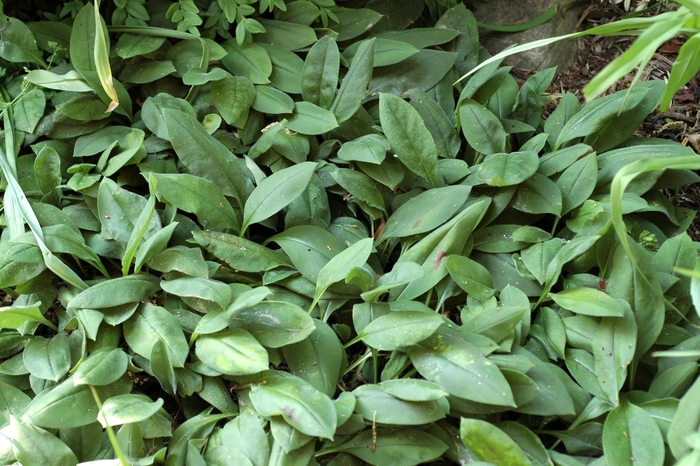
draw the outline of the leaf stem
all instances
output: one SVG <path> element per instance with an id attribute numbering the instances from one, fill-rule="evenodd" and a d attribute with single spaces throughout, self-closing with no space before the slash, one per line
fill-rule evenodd
<path id="1" fill-rule="evenodd" d="M 124 454 L 116 438 L 116 436 L 112 428 L 109 424 L 106 416 L 103 411 L 103 406 L 100 399 L 98 394 L 94 386 L 89 385 L 91 392 L 100 412 L 103 412 L 105 419 L 105 424 L 108 436 L 111 444 L 114 450 L 116 455 L 120 461 L 123 466 L 129 466 L 130 463 Z"/>

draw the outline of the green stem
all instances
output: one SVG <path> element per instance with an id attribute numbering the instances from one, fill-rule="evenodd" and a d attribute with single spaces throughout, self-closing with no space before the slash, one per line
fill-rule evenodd
<path id="1" fill-rule="evenodd" d="M 123 466 L 129 466 L 130 463 L 122 451 L 119 445 L 114 432 L 112 428 L 107 421 L 106 416 L 103 411 L 103 415 L 105 416 L 105 424 L 108 436 L 111 444 L 114 450 L 117 457 L 120 461 Z M 99 410 L 102 411 L 103 407 L 102 403 L 96 390 L 94 386 L 89 386 Z"/>
<path id="2" fill-rule="evenodd" d="M 373 370 L 373 379 L 372 383 L 376 384 L 377 382 L 378 384 L 378 351 L 374 348 L 371 349 L 372 354 Z"/>
<path id="3" fill-rule="evenodd" d="M 357 367 L 364 363 L 371 355 L 371 351 L 368 349 L 365 354 L 353 363 L 352 365 L 348 367 L 344 373 L 345 376 Z"/>

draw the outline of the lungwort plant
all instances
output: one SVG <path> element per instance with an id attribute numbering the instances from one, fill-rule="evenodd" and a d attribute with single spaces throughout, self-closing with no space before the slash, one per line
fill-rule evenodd
<path id="1" fill-rule="evenodd" d="M 692 465 L 699 453 L 700 383 L 695 382 L 700 356 L 699 280 L 683 273 L 697 268 L 698 247 L 685 232 L 696 213 L 673 205 L 664 193 L 696 181 L 700 162 L 690 149 L 668 141 L 630 137 L 665 94 L 663 82 L 647 82 L 582 106 L 568 93 L 545 122 L 541 104 L 554 70 L 537 73 L 521 85 L 496 61 L 484 66 L 456 88 L 453 83 L 488 57 L 478 44 L 477 25 L 467 8 L 420 0 L 402 2 L 118 0 L 101 4 L 69 1 L 31 22 L 0 16 L 0 42 L 3 137 L 0 154 L 4 196 L 0 250 L 0 282 L 6 301 L 0 311 L 0 460 L 1 464 L 330 465 L 490 464 L 503 465 L 664 465 L 680 460 Z"/>

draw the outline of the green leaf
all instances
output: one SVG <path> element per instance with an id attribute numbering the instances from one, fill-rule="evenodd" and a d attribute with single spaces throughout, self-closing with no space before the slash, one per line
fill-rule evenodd
<path id="1" fill-rule="evenodd" d="M 287 229 L 283 232 L 272 237 L 269 239 L 280 245 L 290 258 L 295 268 L 306 278 L 315 284 L 318 279 L 318 274 L 330 259 L 346 248 L 343 242 L 323 228 L 311 226 L 298 226 Z"/>
<path id="2" fill-rule="evenodd" d="M 495 464 L 506 464 L 514 466 L 526 466 L 531 464 L 523 451 L 510 437 L 497 427 L 490 423 L 482 420 L 474 419 L 462 418 L 460 424 L 460 437 L 467 447 L 476 455 L 479 460 Z"/>
<path id="3" fill-rule="evenodd" d="M 64 333 L 59 333 L 50 339 L 39 337 L 29 341 L 26 346 L 23 353 L 23 360 L 26 367 L 34 377 L 49 380 L 56 382 L 60 379 L 67 373 L 71 366 L 71 356 L 68 338 Z"/>
<path id="4" fill-rule="evenodd" d="M 609 464 L 624 465 L 642 464 L 649 465 L 664 465 L 664 442 L 659 428 L 651 415 L 641 408 L 623 400 L 620 405 L 609 413 L 604 424 L 603 437 L 603 445 L 606 458 Z"/>
<path id="5" fill-rule="evenodd" d="M 419 52 L 418 48 L 404 41 L 378 38 L 375 43 L 374 50 L 374 62 L 373 66 L 377 67 L 393 65 L 400 62 L 409 57 Z M 344 56 L 349 62 L 363 42 L 360 41 L 353 44 L 345 49 L 343 53 Z M 436 29 L 431 30 L 436 32 Z"/>
<path id="6" fill-rule="evenodd" d="M 305 380 L 321 392 L 331 397 L 335 394 L 337 384 L 340 378 L 341 368 L 346 365 L 344 351 L 336 333 L 327 324 L 315 319 L 313 321 L 315 328 L 313 332 L 302 341 L 284 346 L 282 350 L 286 362 L 293 374 Z"/>
<path id="7" fill-rule="evenodd" d="M 127 304 L 136 303 L 147 298 L 156 292 L 159 288 L 157 278 L 149 274 L 142 273 L 129 275 L 125 277 L 120 277 L 100 282 L 73 297 L 68 304 L 68 309 L 100 309 L 113 307 Z"/>
<path id="8" fill-rule="evenodd" d="M 345 41 L 356 37 L 366 32 L 382 18 L 382 15 L 373 10 L 366 8 L 344 8 L 340 7 L 333 10 L 334 15 L 338 18 L 338 24 L 332 23 L 331 29 L 338 33 L 336 41 Z"/>
<path id="9" fill-rule="evenodd" d="M 480 299 L 488 299 L 494 295 L 495 291 L 492 277 L 486 268 L 477 262 L 464 256 L 452 255 L 446 259 L 446 266 L 452 278 L 456 284 L 470 295 Z"/>
<path id="10" fill-rule="evenodd" d="M 135 254 L 134 271 L 135 273 L 139 273 L 143 265 L 165 249 L 175 229 L 178 225 L 178 222 L 173 222 L 155 233 L 140 245 Z"/>
<path id="11" fill-rule="evenodd" d="M 220 308 L 224 309 L 230 304 L 232 296 L 231 289 L 228 285 L 216 280 L 201 278 L 180 278 L 160 282 L 163 290 L 172 294 L 183 297 L 190 297 L 212 302 L 217 304 Z"/>
<path id="12" fill-rule="evenodd" d="M 114 49 L 119 57 L 125 59 L 131 58 L 142 55 L 146 55 L 159 49 L 166 39 L 165 37 L 153 37 L 149 36 L 124 33 L 120 37 Z"/>
<path id="13" fill-rule="evenodd" d="M 186 100 L 175 97 L 165 93 L 160 93 L 153 97 L 146 98 L 142 110 L 142 115 L 144 123 L 149 130 L 157 136 L 165 140 L 171 140 L 168 133 L 165 118 L 165 112 L 167 109 L 179 111 L 185 113 L 194 118 L 196 115 L 193 108 Z M 109 131 L 108 128 L 102 131 Z M 193 144 L 198 141 L 192 141 Z"/>
<path id="14" fill-rule="evenodd" d="M 384 293 L 394 288 L 402 286 L 420 278 L 424 275 L 423 269 L 420 265 L 413 262 L 397 262 L 390 272 L 386 273 L 377 280 L 375 288 L 361 294 L 362 299 L 368 302 L 374 301 Z"/>
<path id="15" fill-rule="evenodd" d="M 224 229 L 230 228 L 238 231 L 240 222 L 238 214 L 222 194 L 222 190 L 214 183 L 204 178 L 188 174 L 163 174 L 149 173 L 151 184 L 158 198 L 186 212 L 194 213 L 205 226 L 209 226 L 213 228 Z"/>
<path id="16" fill-rule="evenodd" d="M 146 420 L 158 411 L 163 405 L 163 398 L 153 401 L 147 396 L 142 394 L 128 394 L 110 398 L 104 401 L 102 408 L 98 416 L 98 420 L 103 427 L 140 422 Z"/>
<path id="17" fill-rule="evenodd" d="M 627 302 L 621 299 L 613 298 L 601 291 L 590 288 L 582 287 L 570 288 L 558 293 L 551 293 L 549 296 L 559 305 L 563 308 L 574 312 L 578 314 L 585 315 L 603 317 L 622 317 L 629 306 Z"/>
<path id="18" fill-rule="evenodd" d="M 317 41 L 316 32 L 311 27 L 291 22 L 271 20 L 260 18 L 258 20 L 265 30 L 265 32 L 255 35 L 256 40 L 281 47 L 286 49 L 292 51 L 304 48 Z"/>
<path id="19" fill-rule="evenodd" d="M 507 154 L 495 154 L 487 155 L 475 170 L 475 176 L 490 186 L 505 186 L 518 185 L 536 173 L 538 162 L 538 156 L 536 152 L 532 151 L 526 151 L 524 152 L 514 152 Z"/>
<path id="20" fill-rule="evenodd" d="M 316 292 L 314 302 L 315 303 L 331 285 L 345 279 L 352 270 L 365 264 L 373 249 L 373 242 L 372 238 L 365 238 L 355 243 L 346 249 L 340 252 L 329 260 L 318 273 L 318 278 L 316 284 Z"/>
<path id="21" fill-rule="evenodd" d="M 78 72 L 71 70 L 61 75 L 45 70 L 31 70 L 26 76 L 27 81 L 38 86 L 49 89 L 77 92 L 91 92 L 92 88 L 86 82 Z"/>
<path id="22" fill-rule="evenodd" d="M 205 260 L 202 254 L 202 250 L 198 248 L 189 248 L 182 246 L 174 246 L 163 251 L 154 256 L 148 263 L 150 268 L 163 272 L 168 272 L 177 271 L 192 277 L 203 278 L 207 278 L 209 273 L 209 269 Z"/>
<path id="23" fill-rule="evenodd" d="M 411 466 L 437 459 L 447 450 L 447 445 L 436 437 L 420 430 L 378 427 L 375 431 L 365 430 L 350 440 L 334 448 L 334 451 L 343 451 L 351 454 L 374 466 Z"/>
<path id="24" fill-rule="evenodd" d="M 497 367 L 485 358 L 477 347 L 456 336 L 445 334 L 435 334 L 416 345 L 410 346 L 405 350 L 419 373 L 428 380 L 438 384 L 449 393 L 458 397 L 482 403 L 506 406 L 515 406 L 510 386 Z"/>
<path id="25" fill-rule="evenodd" d="M 700 379 L 697 379 L 681 399 L 675 416 L 668 431 L 668 444 L 673 455 L 677 459 L 679 459 L 693 448 L 686 441 L 687 437 L 697 431 L 700 424 Z"/>
<path id="26" fill-rule="evenodd" d="M 228 307 L 208 312 L 199 320 L 193 334 L 203 334 L 214 333 L 227 327 L 238 313 L 244 309 L 254 306 L 273 293 L 266 287 L 263 286 L 245 291 L 236 297 Z"/>
<path id="27" fill-rule="evenodd" d="M 183 83 L 187 85 L 203 85 L 210 82 L 222 80 L 229 74 L 221 68 L 212 68 L 212 70 L 207 72 L 204 68 L 193 68 L 188 70 L 183 77 Z"/>
<path id="28" fill-rule="evenodd" d="M 376 164 L 380 164 L 385 160 L 386 152 L 391 149 L 391 146 L 383 135 L 369 134 L 351 141 L 344 143 L 338 152 L 338 157 L 347 161 L 355 161 Z"/>
<path id="29" fill-rule="evenodd" d="M 49 390 L 44 390 L 31 401 L 22 415 L 22 420 L 44 428 L 63 428 L 84 426 L 95 422 L 99 410 L 89 387 L 84 385 L 75 386 L 73 380 L 69 378 Z M 132 387 L 132 379 L 122 377 L 118 382 L 95 388 L 100 399 L 106 399 L 110 397 L 128 393 Z"/>
<path id="30" fill-rule="evenodd" d="M 552 214 L 556 216 L 561 216 L 563 202 L 561 190 L 556 183 L 541 175 L 536 174 L 519 184 L 518 188 L 512 202 L 512 207 L 522 212 L 537 214 Z"/>
<path id="31" fill-rule="evenodd" d="M 417 48 L 422 49 L 446 43 L 461 35 L 458 30 L 448 28 L 443 25 L 440 25 L 434 28 L 413 28 L 401 30 L 396 30 L 383 33 L 379 36 L 394 41 L 399 41 L 407 43 Z M 438 22 L 439 24 L 442 20 L 442 17 Z"/>
<path id="32" fill-rule="evenodd" d="M 44 92 L 39 89 L 34 89 L 23 95 L 13 106 L 13 114 L 15 129 L 29 133 L 33 133 L 36 127 L 44 113 L 46 105 L 46 98 Z"/>
<path id="33" fill-rule="evenodd" d="M 131 349 L 145 358 L 149 358 L 154 344 L 158 341 L 162 341 L 166 347 L 175 367 L 182 367 L 189 353 L 189 348 L 180 324 L 174 316 L 164 308 L 147 303 L 139 305 L 137 310 L 123 325 L 124 338 Z"/>
<path id="34" fill-rule="evenodd" d="M 501 123 L 495 115 L 489 111 L 481 104 L 471 99 L 466 98 L 459 104 L 458 113 L 462 131 L 468 144 L 476 151 L 483 154 L 489 155 L 505 152 L 506 134 Z"/>
<path id="35" fill-rule="evenodd" d="M 349 119 L 359 108 L 367 93 L 367 87 L 371 80 L 374 57 L 374 44 L 376 39 L 371 39 L 362 43 L 357 51 L 336 95 L 330 109 L 335 114 L 338 123 L 342 123 Z"/>
<path id="36" fill-rule="evenodd" d="M 262 113 L 271 114 L 285 114 L 293 112 L 295 103 L 292 98 L 287 94 L 271 86 L 262 85 L 255 86 L 256 92 L 254 102 L 253 100 L 252 108 Z"/>
<path id="37" fill-rule="evenodd" d="M 240 310 L 236 315 L 230 327 L 245 329 L 263 345 L 270 348 L 278 348 L 290 344 L 296 343 L 308 337 L 315 329 L 313 321 L 303 309 L 291 303 L 271 301 L 263 301 Z"/>
<path id="38" fill-rule="evenodd" d="M 260 418 L 251 411 L 246 410 L 241 412 L 239 416 L 224 425 L 222 431 L 225 444 L 238 449 L 242 452 L 250 459 L 254 466 L 263 466 L 268 464 L 268 459 L 270 455 L 270 446 L 265 432 L 262 427 Z"/>
<path id="39" fill-rule="evenodd" d="M 145 84 L 157 81 L 177 71 L 171 60 L 141 60 L 139 62 L 125 66 L 123 70 L 119 73 L 119 78 L 121 82 L 136 84 Z M 193 73 L 188 72 L 184 81 L 189 81 L 193 79 Z"/>
<path id="40" fill-rule="evenodd" d="M 621 246 L 615 251 L 607 284 L 607 292 L 613 297 L 625 300 L 632 308 L 637 325 L 637 354 L 642 354 L 649 349 L 656 340 L 662 329 L 664 318 L 664 307 L 658 277 L 649 275 L 653 268 L 644 249 L 636 243 L 631 243 L 632 257 L 641 270 L 636 268 L 630 257 Z"/>
<path id="41" fill-rule="evenodd" d="M 281 415 L 289 424 L 304 434 L 316 437 L 332 439 L 335 433 L 337 422 L 336 411 L 329 397 L 315 389 L 312 385 L 300 378 L 283 372 L 269 371 L 264 376 L 265 383 L 253 385 L 250 395 L 250 399 L 257 412 L 266 417 Z"/>
<path id="42" fill-rule="evenodd" d="M 98 212 L 103 234 L 106 238 L 113 239 L 122 247 L 126 247 L 142 212 L 146 208 L 147 200 L 141 196 L 120 187 L 115 182 L 108 178 L 102 178 L 99 188 L 97 202 Z M 148 224 L 146 233 L 147 237 L 160 228 L 160 219 L 155 215 Z"/>
<path id="43" fill-rule="evenodd" d="M 449 119 L 439 104 L 424 92 L 417 89 L 413 89 L 408 92 L 410 103 L 419 113 L 437 145 L 439 157 L 456 158 L 461 145 L 461 141 L 457 132 Z"/>
<path id="44" fill-rule="evenodd" d="M 659 107 L 661 111 L 667 111 L 673 97 L 677 91 L 681 87 L 691 79 L 700 69 L 700 34 L 696 33 L 688 38 L 686 42 L 681 47 L 671 69 L 671 73 L 669 77 L 666 91 Z"/>
<path id="45" fill-rule="evenodd" d="M 379 68 L 375 68 L 369 87 L 369 94 L 384 93 L 390 93 L 396 95 L 406 95 L 412 88 L 427 92 L 447 76 L 457 59 L 458 54 L 449 52 L 429 49 L 422 49 L 417 53 L 394 65 Z"/>
<path id="46" fill-rule="evenodd" d="M 569 378 L 558 366 L 540 360 L 526 349 L 519 347 L 514 350 L 516 355 L 527 357 L 534 366 L 534 367 L 527 372 L 527 376 L 533 380 L 539 388 L 534 398 L 529 402 L 523 405 L 519 405 L 516 410 L 523 413 L 546 416 L 555 415 L 571 415 L 575 413 L 575 408 L 571 393 L 570 386 L 565 385 L 563 381 L 564 377 Z"/>
<path id="47" fill-rule="evenodd" d="M 258 44 L 263 47 L 267 52 L 271 60 L 272 66 L 272 72 L 269 78 L 273 86 L 285 92 L 293 94 L 301 94 L 301 77 L 304 61 L 296 54 L 281 46 L 264 43 Z"/>
<path id="48" fill-rule="evenodd" d="M 307 54 L 301 74 L 301 93 L 304 101 L 317 105 L 325 109 L 330 109 L 336 92 L 339 74 L 340 55 L 335 40 L 332 36 L 328 35 L 318 40 L 311 48 Z"/>
<path id="49" fill-rule="evenodd" d="M 365 420 L 382 424 L 398 426 L 403 425 L 414 425 L 429 424 L 445 417 L 445 414 L 437 401 L 433 400 L 419 401 L 409 401 L 400 399 L 382 389 L 382 386 L 366 384 L 357 388 L 352 392 L 356 399 L 355 412 L 363 416 Z"/>
<path id="50" fill-rule="evenodd" d="M 350 169 L 338 168 L 331 172 L 331 176 L 336 180 L 341 187 L 348 191 L 352 196 L 352 200 L 356 202 L 370 215 L 375 218 L 381 214 L 373 212 L 376 209 L 384 213 L 386 210 L 383 198 L 376 186 L 376 184 L 371 178 L 359 171 Z"/>
<path id="51" fill-rule="evenodd" d="M 193 238 L 205 249 L 219 259 L 225 261 L 231 268 L 245 272 L 263 272 L 281 266 L 291 266 L 289 259 L 281 252 L 272 250 L 244 238 L 224 233 L 208 231 L 194 232 Z"/>
<path id="52" fill-rule="evenodd" d="M 331 131 L 339 126 L 334 113 L 309 102 L 296 102 L 294 105 L 294 111 L 291 117 L 288 119 L 287 126 L 291 131 L 295 131 L 301 134 L 314 135 L 322 134 Z"/>
<path id="53" fill-rule="evenodd" d="M 231 416 L 230 414 L 210 415 L 211 407 L 187 420 L 178 426 L 173 433 L 168 446 L 168 455 L 165 462 L 166 466 L 185 466 L 188 446 L 194 441 L 207 438 L 214 428 L 216 423 Z"/>
<path id="54" fill-rule="evenodd" d="M 244 375 L 255 374 L 268 369 L 268 353 L 249 332 L 243 329 L 232 329 L 209 335 L 203 335 L 198 338 L 195 344 L 195 354 L 207 366 L 221 373 L 229 375 Z"/>
<path id="55" fill-rule="evenodd" d="M 557 180 L 557 185 L 561 191 L 563 203 L 562 210 L 562 215 L 566 214 L 583 203 L 584 201 L 588 199 L 595 188 L 598 169 L 597 161 L 595 153 L 591 153 L 568 167 Z"/>
<path id="56" fill-rule="evenodd" d="M 172 396 L 176 396 L 178 386 L 175 372 L 172 360 L 165 342 L 161 339 L 157 339 L 152 346 L 150 354 L 148 356 L 151 370 L 165 392 Z"/>
<path id="57" fill-rule="evenodd" d="M 85 359 L 75 371 L 72 378 L 74 385 L 89 385 L 96 386 L 109 385 L 119 379 L 126 371 L 129 360 L 127 355 L 121 348 L 101 348 L 93 353 L 86 359 Z"/>
<path id="58" fill-rule="evenodd" d="M 290 425 L 283 419 L 279 416 L 273 416 L 270 420 L 270 430 L 276 444 L 280 445 L 285 452 L 288 453 L 301 448 L 311 442 L 312 437 L 302 433 Z"/>
<path id="59" fill-rule="evenodd" d="M 569 119 L 561 130 L 554 146 L 555 150 L 561 147 L 563 143 L 579 137 L 584 137 L 595 133 L 612 122 L 621 112 L 635 107 L 649 91 L 649 88 L 644 86 L 635 86 L 629 90 L 621 91 L 605 97 L 597 99 L 591 102 Z"/>
<path id="60" fill-rule="evenodd" d="M 627 374 L 627 368 L 635 357 L 635 352 L 637 336 L 636 326 L 631 309 L 626 309 L 623 317 L 606 317 L 602 319 L 596 331 L 592 344 L 596 370 L 600 384 L 608 399 L 614 405 L 618 404 L 618 395 L 625 381 Z"/>
<path id="61" fill-rule="evenodd" d="M 449 395 L 438 384 L 419 379 L 394 379 L 381 382 L 379 385 L 384 391 L 399 399 L 409 401 L 429 401 L 436 400 Z"/>
<path id="62" fill-rule="evenodd" d="M 36 322 L 55 328 L 54 324 L 44 318 L 40 310 L 39 303 L 38 304 L 23 306 L 15 305 L 7 307 L 0 307 L 0 328 L 7 329 L 18 329 L 23 326 L 26 322 Z"/>
<path id="63" fill-rule="evenodd" d="M 268 54 L 265 49 L 258 45 L 253 43 L 247 43 L 239 44 L 234 40 L 230 40 L 221 44 L 227 54 L 220 60 L 230 73 L 236 76 L 243 76 L 247 78 L 254 84 L 266 84 L 270 82 L 269 78 L 272 72 L 272 63 Z"/>
<path id="64" fill-rule="evenodd" d="M 404 165 L 416 174 L 424 177 L 434 188 L 438 186 L 437 161 L 437 151 L 433 139 L 417 111 L 401 98 L 394 95 L 381 93 L 380 95 L 379 110 L 382 127 L 388 140 L 399 159 Z"/>
<path id="65" fill-rule="evenodd" d="M 250 79 L 243 76 L 236 76 L 226 73 L 225 78 L 211 82 L 212 96 L 216 107 L 227 124 L 231 125 L 247 114 L 255 99 L 256 92 L 253 84 Z"/>
<path id="66" fill-rule="evenodd" d="M 471 190 L 468 186 L 457 185 L 428 190 L 410 199 L 399 207 L 387 220 L 385 229 L 379 239 L 381 240 L 394 237 L 404 237 L 432 231 L 448 220 L 462 208 Z"/>
<path id="67" fill-rule="evenodd" d="M 33 465 L 49 464 L 59 466 L 74 466 L 78 464 L 78 460 L 75 455 L 66 444 L 54 435 L 40 428 L 25 422 L 13 416 L 10 416 L 10 424 L 12 431 L 12 435 L 10 439 L 15 458 L 22 464 Z"/>
<path id="68" fill-rule="evenodd" d="M 402 311 L 400 312 L 393 312 L 375 319 L 366 326 L 358 336 L 367 345 L 380 350 L 390 351 L 419 343 L 432 335 L 444 321 L 439 315 L 420 311 Z"/>
<path id="69" fill-rule="evenodd" d="M 241 237 L 249 225 L 263 221 L 281 210 L 292 202 L 306 189 L 317 166 L 315 162 L 306 162 L 281 170 L 260 182 L 250 195 L 245 203 L 243 224 L 241 230 Z"/>
<path id="70" fill-rule="evenodd" d="M 24 410 L 31 400 L 28 395 L 12 385 L 2 382 L 0 382 L 0 411 L 3 415 L 4 422 L 9 421 L 9 415 L 21 416 Z"/>
<path id="71" fill-rule="evenodd" d="M 9 62 L 17 63 L 24 62 L 38 63 L 43 65 L 44 63 L 31 30 L 21 21 L 15 18 L 6 16 L 3 13 L 0 17 L 0 57 Z"/>
<path id="72" fill-rule="evenodd" d="M 193 117 L 177 110 L 165 108 L 163 114 L 168 136 L 179 159 L 187 168 L 192 175 L 204 178 L 214 183 L 220 190 L 222 195 L 235 197 L 242 206 L 244 187 L 244 179 L 240 160 L 235 156 L 219 141 L 207 133 L 203 126 Z"/>

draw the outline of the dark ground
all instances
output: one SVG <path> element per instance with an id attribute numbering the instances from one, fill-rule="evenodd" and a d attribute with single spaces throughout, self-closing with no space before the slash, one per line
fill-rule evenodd
<path id="1" fill-rule="evenodd" d="M 649 116 L 635 134 L 641 137 L 658 137 L 673 140 L 694 149 L 700 155 L 700 72 L 683 88 L 678 91 L 668 111 L 663 113 L 655 112 Z M 547 107 L 549 111 L 554 109 L 558 100 L 554 97 L 565 92 L 575 93 L 583 103 L 582 90 L 592 77 L 623 52 L 633 43 L 634 37 L 586 37 L 578 39 L 578 51 L 576 63 L 568 70 L 557 75 L 549 90 L 553 98 L 551 105 Z M 641 80 L 660 79 L 667 79 L 680 46 L 684 43 L 684 36 L 678 36 L 660 47 L 642 74 Z M 628 13 L 619 6 L 611 5 L 607 1 L 590 0 L 590 4 L 584 11 L 580 20 L 581 28 L 586 29 L 620 19 Z M 680 193 L 668 193 L 677 205 L 700 211 L 700 183 L 680 189 Z M 630 73 L 607 92 L 610 93 L 627 88 L 635 75 Z M 688 233 L 696 241 L 700 241 L 700 214 L 690 227 Z"/>

